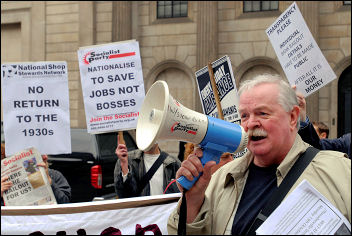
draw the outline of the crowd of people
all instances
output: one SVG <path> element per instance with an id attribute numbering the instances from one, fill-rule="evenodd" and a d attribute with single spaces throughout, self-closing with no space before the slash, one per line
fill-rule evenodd
<path id="1" fill-rule="evenodd" d="M 195 144 L 180 142 L 180 153 L 177 158 L 161 150 L 156 142 L 148 151 L 134 150 L 128 150 L 124 143 L 118 142 L 116 149 L 116 163 L 114 173 L 114 182 L 116 195 L 121 198 L 157 195 L 171 193 L 183 192 L 184 197 L 169 218 L 167 231 L 171 234 L 177 234 L 180 221 L 180 208 L 183 201 L 187 201 L 186 212 L 186 231 L 195 234 L 245 234 L 252 230 L 252 224 L 275 191 L 279 188 L 290 170 L 295 168 L 295 163 L 306 151 L 311 146 L 320 150 L 299 177 L 298 175 L 288 194 L 305 178 L 323 195 L 351 222 L 351 132 L 336 139 L 329 139 L 329 128 L 322 122 L 311 122 L 306 113 L 306 103 L 305 98 L 278 75 L 263 74 L 241 83 L 239 90 L 239 112 L 241 116 L 241 125 L 248 134 L 249 138 L 247 147 L 249 151 L 239 158 L 234 158 L 232 153 L 224 153 L 221 157 L 219 165 L 212 161 L 203 166 L 200 161 L 204 152 Z M 58 203 L 70 203 L 71 189 L 64 176 L 59 172 L 48 168 L 48 155 L 42 155 L 44 161 L 37 166 L 44 168 Z M 183 175 L 190 180 L 202 173 L 197 182 L 186 192 L 176 180 Z M 1 180 L 1 196 L 13 185 L 6 175 Z M 3 143 L 1 147 L 2 159 L 5 158 Z"/>

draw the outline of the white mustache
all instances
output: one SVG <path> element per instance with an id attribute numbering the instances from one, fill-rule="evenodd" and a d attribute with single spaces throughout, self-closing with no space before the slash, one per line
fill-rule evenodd
<path id="1" fill-rule="evenodd" d="M 248 136 L 258 136 L 265 137 L 267 136 L 267 132 L 263 129 L 257 128 L 253 130 L 251 129 L 248 130 Z"/>

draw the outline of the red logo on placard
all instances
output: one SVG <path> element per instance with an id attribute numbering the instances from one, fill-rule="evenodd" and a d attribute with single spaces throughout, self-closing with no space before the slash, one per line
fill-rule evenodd
<path id="1" fill-rule="evenodd" d="M 87 60 L 87 58 L 90 54 L 92 52 L 89 52 L 85 54 L 83 58 L 83 60 L 84 64 L 88 65 L 89 63 Z"/>
<path id="2" fill-rule="evenodd" d="M 91 51 L 89 52 L 84 55 L 83 60 L 84 64 L 88 65 L 94 61 L 107 60 L 118 58 L 128 57 L 130 56 L 134 56 L 137 54 L 134 52 L 120 53 L 120 50 L 111 50 L 107 51 L 99 52 Z"/>

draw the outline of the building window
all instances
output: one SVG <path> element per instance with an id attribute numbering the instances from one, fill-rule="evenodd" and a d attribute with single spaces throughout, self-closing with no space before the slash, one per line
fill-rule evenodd
<path id="1" fill-rule="evenodd" d="M 268 11 L 273 11 L 278 10 L 278 1 L 243 1 L 243 12 L 251 12 Z"/>
<path id="2" fill-rule="evenodd" d="M 167 18 L 186 17 L 187 17 L 188 7 L 188 1 L 157 1 L 157 17 L 158 19 Z"/>
<path id="3" fill-rule="evenodd" d="M 351 5 L 351 1 L 343 1 L 343 5 Z"/>
<path id="4" fill-rule="evenodd" d="M 350 65 L 343 71 L 338 81 L 338 110 L 338 117 L 337 115 L 338 121 L 337 125 L 338 133 L 338 137 L 340 137 L 345 134 L 351 132 L 351 106 L 352 108 L 351 99 L 352 86 L 351 75 L 351 65 Z"/>

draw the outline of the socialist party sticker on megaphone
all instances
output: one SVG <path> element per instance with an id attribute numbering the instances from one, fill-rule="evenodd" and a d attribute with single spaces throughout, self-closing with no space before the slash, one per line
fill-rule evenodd
<path id="1" fill-rule="evenodd" d="M 203 151 L 203 156 L 201 160 L 203 167 L 207 162 L 212 160 L 219 164 L 220 157 L 224 152 L 237 153 L 242 151 L 246 148 L 248 141 L 248 135 L 240 125 L 202 114 L 189 109 L 184 106 L 172 97 L 169 93 L 168 84 L 164 81 L 156 81 L 148 91 L 142 105 L 137 123 L 136 134 L 136 140 L 138 148 L 143 151 L 148 150 L 159 140 L 169 140 L 190 142 L 195 144 L 199 144 Z M 190 189 L 198 179 L 200 175 L 190 181 L 183 176 L 176 180 L 186 189 Z"/>

